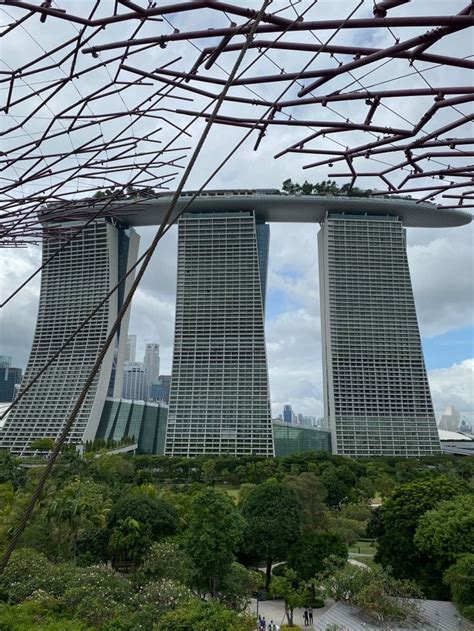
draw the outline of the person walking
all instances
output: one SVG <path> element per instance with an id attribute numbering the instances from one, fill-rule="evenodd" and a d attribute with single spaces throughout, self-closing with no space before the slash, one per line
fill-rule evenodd
<path id="1" fill-rule="evenodd" d="M 313 623 L 313 612 L 312 607 L 310 607 L 308 613 L 309 621 L 309 625 L 312 625 Z"/>
<path id="2" fill-rule="evenodd" d="M 307 627 L 308 625 L 308 621 L 309 619 L 308 614 L 308 610 L 306 609 L 305 608 L 303 616 L 304 622 L 304 626 Z"/>

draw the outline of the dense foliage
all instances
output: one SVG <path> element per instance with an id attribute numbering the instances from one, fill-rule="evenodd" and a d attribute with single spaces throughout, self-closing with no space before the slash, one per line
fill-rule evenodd
<path id="1" fill-rule="evenodd" d="M 59 461 L 19 545 L 0 580 L 0 628 L 7 630 L 74 631 L 197 630 L 248 631 L 255 623 L 247 613 L 250 596 L 257 594 L 282 598 L 290 622 L 295 606 L 317 606 L 323 585 L 329 597 L 348 599 L 366 616 L 384 620 L 417 617 L 406 597 L 424 592 L 425 596 L 453 598 L 465 615 L 470 615 L 474 581 L 473 546 L 473 486 L 474 464 L 473 460 L 444 456 L 415 460 L 388 458 L 356 461 L 324 453 L 297 454 L 282 458 L 267 459 L 254 456 L 186 459 L 108 454 L 97 444 L 81 458 L 68 448 L 60 456 Z M 0 551 L 4 548 L 45 465 L 24 468 L 19 460 L 0 451 Z M 347 563 L 348 547 L 358 540 L 359 554 L 364 536 L 376 538 L 376 564 L 370 562 L 363 574 Z M 400 609 L 393 610 L 394 595 Z"/>

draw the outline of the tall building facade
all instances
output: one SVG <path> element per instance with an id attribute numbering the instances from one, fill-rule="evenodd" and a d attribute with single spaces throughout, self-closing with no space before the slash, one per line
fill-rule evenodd
<path id="1" fill-rule="evenodd" d="M 274 454 L 264 327 L 264 292 L 267 274 L 269 227 L 256 221 L 254 212 L 234 212 L 196 213 L 183 215 L 179 221 L 177 302 L 172 376 L 165 450 L 166 455 L 187 456 L 228 453 L 236 456 L 250 454 L 269 456 Z"/>
<path id="2" fill-rule="evenodd" d="M 122 397 L 128 400 L 147 401 L 149 398 L 149 386 L 150 388 L 148 373 L 146 367 L 141 362 L 135 362 L 131 363 L 126 363 L 124 370 L 123 386 L 122 391 Z"/>
<path id="3" fill-rule="evenodd" d="M 323 361 L 323 379 L 325 411 L 332 433 L 332 446 L 335 453 L 350 456 L 376 456 L 380 455 L 419 456 L 440 453 L 440 445 L 421 345 L 406 251 L 405 233 L 402 222 L 395 216 L 328 214 L 318 235 Z"/>
<path id="4" fill-rule="evenodd" d="M 145 345 L 144 365 L 147 370 L 149 382 L 152 383 L 157 383 L 159 379 L 160 371 L 160 363 L 159 348 L 159 344 L 155 343 L 149 343 Z"/>
<path id="5" fill-rule="evenodd" d="M 9 366 L 4 367 L 0 366 L 0 403 L 8 402 L 12 402 L 16 395 L 16 390 L 22 379 L 22 369 Z"/>
<path id="6" fill-rule="evenodd" d="M 150 399 L 154 401 L 161 401 L 169 404 L 170 391 L 171 379 L 171 375 L 160 375 L 158 381 L 154 383 L 150 384 Z"/>
<path id="7" fill-rule="evenodd" d="M 132 334 L 127 336 L 126 345 L 125 362 L 136 362 L 136 348 L 137 336 Z"/>
<path id="8" fill-rule="evenodd" d="M 133 229 L 126 229 L 106 220 L 97 220 L 90 224 L 43 268 L 37 322 L 32 349 L 22 384 L 23 389 L 87 317 L 137 259 L 138 237 Z M 31 453 L 30 443 L 38 438 L 59 436 L 94 364 L 123 302 L 124 293 L 133 281 L 133 272 L 122 285 L 84 327 L 11 411 L 0 435 L 0 446 L 20 455 Z M 94 439 L 106 396 L 110 392 L 120 397 L 122 387 L 123 365 L 128 322 L 128 313 L 123 320 L 115 341 L 110 347 L 80 409 L 68 438 L 71 443 Z M 50 238 L 43 241 L 43 261 L 47 260 L 62 244 L 61 237 Z M 70 222 L 63 227 L 76 230 L 81 225 Z"/>
<path id="9" fill-rule="evenodd" d="M 11 367 L 12 360 L 12 356 L 0 355 L 0 368 L 7 368 Z"/>
<path id="10" fill-rule="evenodd" d="M 283 422 L 291 424 L 293 421 L 293 413 L 292 406 L 289 404 L 285 404 L 283 407 Z"/>

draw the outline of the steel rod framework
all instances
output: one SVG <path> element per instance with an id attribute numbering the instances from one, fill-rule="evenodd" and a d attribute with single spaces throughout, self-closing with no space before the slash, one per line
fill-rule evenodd
<path id="1" fill-rule="evenodd" d="M 255 8 L 216 0 L 180 1 L 159 6 L 143 1 L 122 0 L 107 7 L 94 0 L 86 0 L 65 10 L 42 3 L 5 0 L 0 9 L 3 27 L 0 33 L 5 60 L 0 69 L 0 105 L 6 122 L 0 133 L 0 245 L 18 248 L 58 232 L 43 229 L 37 213 L 46 202 L 62 202 L 95 195 L 146 196 L 166 189 L 186 163 L 186 151 L 193 146 L 192 129 L 184 132 L 189 139 L 188 148 L 167 142 L 174 131 L 184 130 L 186 120 L 208 120 L 204 107 L 220 96 L 216 87 L 227 85 L 226 62 L 244 49 L 243 39 L 254 28 Z M 451 185 L 472 190 L 472 142 L 469 136 L 472 115 L 474 58 L 468 44 L 474 19 L 472 3 L 458 6 L 453 14 L 415 15 L 407 1 L 395 0 L 374 3 L 374 17 L 359 16 L 357 10 L 348 18 L 324 19 L 316 1 L 304 0 L 300 14 L 290 7 L 276 13 L 266 11 L 255 31 L 255 40 L 245 43 L 247 64 L 223 97 L 223 108 L 213 123 L 230 128 L 256 129 L 254 149 L 287 160 L 318 154 L 322 159 L 301 165 L 306 169 L 327 169 L 323 176 L 331 177 L 331 165 L 342 161 L 348 169 L 333 174 L 353 185 L 370 182 L 378 195 L 418 192 L 412 182 L 422 178 L 424 199 L 432 198 Z M 358 44 L 367 28 L 385 36 L 386 45 L 375 48 Z M 285 126 L 295 139 L 290 145 L 280 147 L 274 129 Z M 9 54 L 9 43 L 22 36 L 26 43 L 23 55 Z M 295 84 L 295 88 L 280 98 L 272 86 Z M 261 121 L 261 108 L 271 107 L 269 115 Z M 332 35 L 323 42 L 318 36 L 326 31 Z M 50 31 L 60 29 L 61 35 L 50 36 Z M 345 5 L 350 11 L 355 5 L 349 0 Z"/>

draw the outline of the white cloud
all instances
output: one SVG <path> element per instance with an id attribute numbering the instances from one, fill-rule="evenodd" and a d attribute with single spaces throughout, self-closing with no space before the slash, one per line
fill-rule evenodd
<path id="1" fill-rule="evenodd" d="M 459 409 L 462 416 L 466 416 L 471 422 L 474 421 L 474 357 L 448 367 L 434 370 L 429 373 L 429 379 L 433 403 L 438 418 L 441 415 L 447 405 L 453 405 Z"/>

